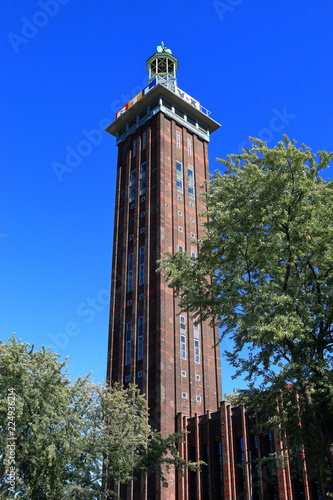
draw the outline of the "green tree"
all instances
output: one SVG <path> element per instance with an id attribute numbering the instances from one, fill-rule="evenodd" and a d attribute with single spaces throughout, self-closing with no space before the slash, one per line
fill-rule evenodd
<path id="1" fill-rule="evenodd" d="M 112 481 L 124 483 L 137 477 L 142 473 L 156 473 L 160 475 L 165 486 L 164 466 L 174 465 L 183 471 L 186 463 L 178 456 L 177 443 L 182 435 L 172 435 L 164 440 L 158 432 L 153 432 L 148 423 L 148 413 L 147 402 L 136 386 L 131 385 L 126 389 L 118 385 L 111 387 L 93 384 L 88 376 L 74 381 L 69 380 L 66 366 L 67 360 L 58 362 L 59 355 L 46 350 L 35 351 L 33 346 L 15 339 L 15 335 L 7 343 L 0 342 L 0 392 L 3 397 L 0 402 L 0 498 L 12 498 L 16 495 L 23 499 L 43 499 L 54 500 L 70 498 L 89 499 L 101 499 L 107 496 L 115 496 L 110 485 Z"/>
<path id="2" fill-rule="evenodd" d="M 292 449 L 299 449 L 304 445 L 313 475 L 322 472 L 328 486 L 333 475 L 333 378 L 332 366 L 333 324 L 333 184 L 320 178 L 320 172 L 328 166 L 333 156 L 325 151 L 314 154 L 304 144 L 300 149 L 284 135 L 284 140 L 271 150 L 263 141 L 252 139 L 252 147 L 243 149 L 241 154 L 229 155 L 226 160 L 219 160 L 225 167 L 225 173 L 216 171 L 212 177 L 205 198 L 209 222 L 205 223 L 205 233 L 198 243 L 198 256 L 194 260 L 185 254 L 170 255 L 161 265 L 168 281 L 180 299 L 180 307 L 200 320 L 209 319 L 221 328 L 222 336 L 230 335 L 233 347 L 226 355 L 236 369 L 236 375 L 245 372 L 250 385 L 244 397 L 250 397 L 253 405 L 260 411 L 267 428 L 279 426 L 284 437 L 286 431 Z"/>

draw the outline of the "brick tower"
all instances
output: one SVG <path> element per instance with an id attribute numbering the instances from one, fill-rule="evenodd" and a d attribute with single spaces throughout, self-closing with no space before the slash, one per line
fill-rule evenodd
<path id="1" fill-rule="evenodd" d="M 209 135 L 221 126 L 209 117 L 209 112 L 197 101 L 178 88 L 176 75 L 178 61 L 162 43 L 147 61 L 149 76 L 148 85 L 116 113 L 115 121 L 105 130 L 116 137 L 118 148 L 116 205 L 115 211 L 109 338 L 107 372 L 108 382 L 136 383 L 147 398 L 150 411 L 151 425 L 165 436 L 175 431 L 176 414 L 194 416 L 217 410 L 221 397 L 220 351 L 218 345 L 218 332 L 204 323 L 198 324 L 187 314 L 180 311 L 177 301 L 161 274 L 156 272 L 159 260 L 164 258 L 167 252 L 172 253 L 179 251 L 195 256 L 198 250 L 196 242 L 202 233 L 202 219 L 199 215 L 205 208 L 200 196 L 209 173 L 208 154 Z M 137 487 L 130 486 L 119 491 L 122 499 L 177 499 L 175 476 L 168 478 L 169 488 L 163 489 L 156 478 L 150 478 Z"/>

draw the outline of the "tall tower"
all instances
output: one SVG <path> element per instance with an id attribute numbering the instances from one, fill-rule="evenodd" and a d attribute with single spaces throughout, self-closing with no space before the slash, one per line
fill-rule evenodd
<path id="1" fill-rule="evenodd" d="M 221 377 L 218 332 L 205 323 L 198 324 L 187 314 L 181 311 L 172 290 L 168 287 L 162 274 L 157 272 L 159 260 L 165 258 L 167 252 L 186 252 L 193 256 L 198 253 L 197 240 L 202 234 L 203 218 L 198 215 L 206 208 L 200 196 L 209 173 L 208 154 L 209 135 L 221 126 L 211 118 L 208 110 L 177 86 L 178 59 L 162 43 L 147 61 L 149 76 L 148 85 L 116 113 L 115 121 L 105 130 L 116 137 L 118 148 L 116 204 L 115 211 L 110 317 L 107 374 L 109 382 L 136 383 L 147 398 L 150 411 L 151 425 L 165 436 L 175 431 L 175 416 L 180 413 L 190 416 L 216 410 L 221 398 Z M 175 479 L 169 476 L 169 488 L 163 489 L 155 478 L 151 478 L 139 487 L 141 491 L 121 492 L 122 498 L 177 499 Z"/>

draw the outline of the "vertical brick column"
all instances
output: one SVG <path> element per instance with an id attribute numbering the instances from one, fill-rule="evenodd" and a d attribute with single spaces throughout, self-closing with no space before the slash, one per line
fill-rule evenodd
<path id="1" fill-rule="evenodd" d="M 250 500 L 251 498 L 250 475 L 249 453 L 248 438 L 248 434 L 246 417 L 245 408 L 242 404 L 241 409 L 242 428 L 243 442 L 244 464 L 245 486 L 246 498 Z"/>
<path id="2" fill-rule="evenodd" d="M 185 500 L 185 477 L 178 471 L 176 471 L 176 496 L 177 500 Z M 176 415 L 176 432 L 181 433 L 185 430 L 184 427 L 184 416 L 181 412 Z M 178 450 L 180 457 L 186 460 L 187 443 L 185 439 L 178 444 Z M 184 437 L 186 437 L 186 433 Z"/>
<path id="3" fill-rule="evenodd" d="M 232 475 L 231 465 L 230 460 L 230 439 L 229 441 L 230 433 L 229 426 L 228 409 L 231 405 L 225 401 L 222 401 L 220 407 L 221 434 L 222 455 L 223 473 L 223 484 L 224 496 L 225 500 L 233 500 Z"/>
<path id="4" fill-rule="evenodd" d="M 195 439 L 196 461 L 199 462 L 200 458 L 200 445 L 199 424 L 199 416 L 196 412 L 195 417 L 195 432 L 194 430 L 195 438 Z M 196 472 L 197 482 L 197 500 L 205 500 L 201 498 L 201 479 L 200 472 L 198 471 Z"/>

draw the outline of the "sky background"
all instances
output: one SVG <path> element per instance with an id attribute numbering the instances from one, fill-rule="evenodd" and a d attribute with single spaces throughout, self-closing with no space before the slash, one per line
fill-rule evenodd
<path id="1" fill-rule="evenodd" d="M 218 2 L 203 0 L 157 2 L 52 0 L 42 1 L 17 0 L 3 2 L 1 29 L 1 182 L 0 207 L 1 339 L 6 340 L 15 331 L 17 336 L 39 348 L 44 345 L 69 358 L 72 378 L 91 372 L 95 382 L 105 379 L 106 365 L 117 151 L 115 138 L 101 131 L 114 120 L 114 113 L 147 84 L 146 59 L 150 57 L 162 40 L 179 60 L 178 85 L 212 112 L 211 116 L 223 126 L 211 136 L 209 148 L 211 172 L 220 167 L 215 158 L 239 151 L 251 135 L 263 138 L 272 147 L 286 134 L 316 151 L 324 149 L 333 151 L 333 71 L 332 0 L 227 0 Z M 222 359 L 222 391 L 231 392 L 234 387 L 246 387 L 242 379 L 231 381 L 233 370 Z M 230 347 L 226 339 L 221 348 Z"/>

